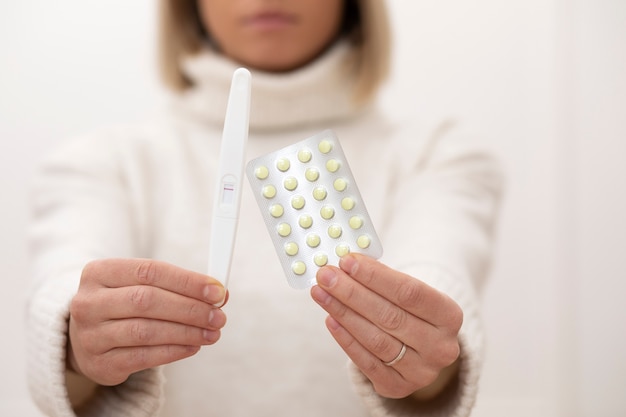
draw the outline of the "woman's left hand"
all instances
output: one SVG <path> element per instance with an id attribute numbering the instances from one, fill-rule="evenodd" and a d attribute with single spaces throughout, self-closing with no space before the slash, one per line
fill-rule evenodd
<path id="1" fill-rule="evenodd" d="M 415 278 L 390 268 L 377 261 L 362 255 L 350 254 L 341 259 L 340 268 L 329 266 L 321 268 L 317 275 L 318 284 L 311 289 L 312 298 L 329 314 L 326 324 L 333 337 L 354 363 L 372 383 L 375 390 L 379 395 L 390 398 L 403 398 L 435 382 L 444 368 L 456 362 L 460 352 L 458 337 L 463 318 L 462 310 L 451 298 Z"/>

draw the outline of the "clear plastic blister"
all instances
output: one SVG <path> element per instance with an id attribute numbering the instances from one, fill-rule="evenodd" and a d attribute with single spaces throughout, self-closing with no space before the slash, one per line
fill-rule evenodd
<path id="1" fill-rule="evenodd" d="M 247 164 L 246 173 L 290 286 L 296 289 L 305 289 L 315 284 L 316 270 L 325 265 L 338 265 L 340 257 L 352 252 L 359 252 L 376 259 L 382 255 L 382 247 L 338 139 L 333 131 L 327 130 L 307 139 L 253 160 Z"/>

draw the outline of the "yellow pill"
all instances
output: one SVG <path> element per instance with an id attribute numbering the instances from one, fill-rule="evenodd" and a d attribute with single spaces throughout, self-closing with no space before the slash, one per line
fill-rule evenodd
<path id="1" fill-rule="evenodd" d="M 316 234 L 310 234 L 306 236 L 306 242 L 309 247 L 314 248 L 318 246 L 321 242 L 320 236 Z"/>
<path id="2" fill-rule="evenodd" d="M 304 262 L 301 261 L 297 261 L 292 264 L 292 271 L 297 275 L 303 275 L 306 271 L 306 266 Z"/>
<path id="3" fill-rule="evenodd" d="M 320 209 L 320 215 L 323 219 L 328 220 L 333 218 L 335 213 L 334 208 L 330 206 L 326 205 Z"/>
<path id="4" fill-rule="evenodd" d="M 369 236 L 365 235 L 360 235 L 357 240 L 357 244 L 361 249 L 365 249 L 369 247 L 371 243 L 371 240 Z"/>
<path id="5" fill-rule="evenodd" d="M 277 218 L 281 217 L 284 213 L 284 209 L 282 205 L 278 204 L 274 204 L 270 207 L 269 211 L 272 216 L 272 217 Z"/>
<path id="6" fill-rule="evenodd" d="M 324 253 L 318 253 L 314 255 L 314 263 L 319 267 L 325 266 L 328 262 L 328 256 Z"/>
<path id="7" fill-rule="evenodd" d="M 306 202 L 303 196 L 299 195 L 297 195 L 293 197 L 291 201 L 291 204 L 294 209 L 299 210 L 303 208 L 305 206 Z"/>
<path id="8" fill-rule="evenodd" d="M 298 153 L 298 160 L 303 163 L 306 163 L 310 161 L 312 157 L 312 152 L 308 149 L 305 148 L 305 149 L 300 150 Z"/>
<path id="9" fill-rule="evenodd" d="M 342 229 L 340 225 L 335 224 L 328 227 L 328 234 L 331 238 L 335 239 L 339 238 L 342 234 Z"/>
<path id="10" fill-rule="evenodd" d="M 308 215 L 302 215 L 299 219 L 299 224 L 301 228 L 307 229 L 311 227 L 313 223 L 313 219 L 312 216 Z"/>
<path id="11" fill-rule="evenodd" d="M 282 172 L 288 171 L 290 167 L 290 163 L 289 159 L 285 158 L 281 158 L 277 161 L 276 165 L 277 169 L 278 169 Z"/>
<path id="12" fill-rule="evenodd" d="M 324 154 L 325 154 L 329 153 L 332 149 L 332 144 L 330 141 L 326 140 L 322 140 L 318 145 L 318 150 Z"/>
<path id="13" fill-rule="evenodd" d="M 316 199 L 314 200 L 320 201 L 324 200 L 327 196 L 327 192 L 325 188 L 321 186 L 317 187 L 313 190 L 313 197 Z"/>
<path id="14" fill-rule="evenodd" d="M 286 254 L 290 256 L 294 256 L 299 252 L 299 248 L 296 242 L 289 242 L 284 246 L 285 252 Z"/>
<path id="15" fill-rule="evenodd" d="M 314 168 L 308 168 L 305 172 L 305 176 L 308 181 L 313 182 L 318 180 L 319 178 L 319 173 L 318 169 Z"/>
<path id="16" fill-rule="evenodd" d="M 348 245 L 344 243 L 343 243 L 336 246 L 335 251 L 336 255 L 340 257 L 347 255 L 349 252 L 350 254 L 350 249 Z"/>
<path id="17" fill-rule="evenodd" d="M 272 185 L 267 185 L 262 188 L 262 193 L 265 198 L 270 199 L 276 196 L 276 188 Z"/>
<path id="18" fill-rule="evenodd" d="M 326 168 L 329 172 L 333 173 L 337 171 L 340 167 L 340 162 L 334 159 L 329 159 L 326 164 Z"/>
<path id="19" fill-rule="evenodd" d="M 345 197 L 347 198 L 342 199 L 341 204 L 342 208 L 347 211 L 351 210 L 354 208 L 355 204 L 355 200 L 349 197 Z"/>
<path id="20" fill-rule="evenodd" d="M 360 229 L 362 227 L 363 223 L 363 219 L 359 216 L 354 216 L 349 219 L 349 223 L 350 227 L 354 230 Z"/>
<path id="21" fill-rule="evenodd" d="M 343 178 L 337 178 L 333 183 L 334 189 L 340 192 L 344 191 L 347 187 L 347 181 Z"/>
<path id="22" fill-rule="evenodd" d="M 269 175 L 269 171 L 267 167 L 265 166 L 260 166 L 255 169 L 255 175 L 258 179 L 262 180 L 266 179 Z"/>
<path id="23" fill-rule="evenodd" d="M 298 182 L 296 178 L 294 177 L 286 177 L 284 181 L 284 186 L 286 190 L 292 191 L 296 189 L 298 185 Z"/>
<path id="24" fill-rule="evenodd" d="M 291 226 L 287 223 L 280 223 L 277 227 L 277 231 L 280 236 L 285 237 L 289 236 L 291 233 Z"/>

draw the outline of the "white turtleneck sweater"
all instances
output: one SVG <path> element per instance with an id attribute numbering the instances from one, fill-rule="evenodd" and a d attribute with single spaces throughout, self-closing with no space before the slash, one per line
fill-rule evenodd
<path id="1" fill-rule="evenodd" d="M 482 337 L 477 294 L 487 270 L 493 225 L 500 191 L 499 173 L 491 158 L 445 120 L 426 121 L 417 116 L 410 126 L 393 125 L 375 109 L 358 107 L 351 102 L 352 84 L 345 65 L 350 51 L 342 44 L 308 67 L 289 74 L 277 75 L 253 72 L 252 101 L 248 159 L 273 151 L 331 127 L 337 133 L 386 252 L 381 261 L 434 286 L 454 298 L 466 314 L 459 338 L 462 346 L 460 379 L 436 403 L 426 404 L 381 398 L 326 331 L 324 323 L 325 313 L 311 300 L 308 291 L 292 290 L 287 283 L 248 184 L 243 191 L 242 209 L 230 281 L 230 299 L 225 309 L 229 321 L 216 345 L 204 347 L 196 356 L 169 365 L 132 374 L 126 382 L 114 387 L 96 387 L 78 411 L 69 400 L 91 383 L 65 371 L 68 306 L 76 291 L 83 266 L 91 259 L 115 257 L 144 257 L 157 259 L 202 272 L 206 269 L 214 180 L 228 90 L 235 64 L 207 51 L 186 61 L 184 68 L 196 87 L 174 100 L 166 115 L 141 125 L 107 128 L 70 142 L 47 160 L 34 184 L 32 242 L 34 280 L 27 310 L 29 377 L 31 391 L 40 408 L 50 416 L 344 416 L 468 416 L 476 396 L 482 353 Z"/>

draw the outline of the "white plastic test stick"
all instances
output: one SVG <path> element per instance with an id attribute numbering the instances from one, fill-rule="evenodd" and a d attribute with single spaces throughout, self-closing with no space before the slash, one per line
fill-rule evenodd
<path id="1" fill-rule="evenodd" d="M 219 281 L 227 288 L 237 228 L 244 171 L 245 150 L 247 146 L 250 103 L 251 75 L 247 69 L 239 68 L 233 74 L 222 137 L 216 189 L 210 235 L 208 274 Z"/>

